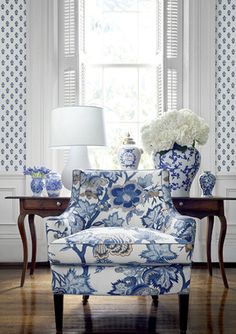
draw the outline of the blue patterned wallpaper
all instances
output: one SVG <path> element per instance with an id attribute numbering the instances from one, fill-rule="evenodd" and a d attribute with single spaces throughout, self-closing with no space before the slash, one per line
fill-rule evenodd
<path id="1" fill-rule="evenodd" d="M 0 58 L 0 70 L 1 74 L 0 87 L 0 127 L 1 131 L 0 144 L 0 172 L 21 172 L 26 160 L 26 0 L 0 0 L 0 11 L 1 15 L 0 38 L 1 43 Z"/>
<path id="2" fill-rule="evenodd" d="M 231 172 L 235 172 L 235 132 L 236 128 L 235 124 L 236 114 L 236 102 L 235 98 L 236 94 L 236 48 L 235 44 L 236 38 L 236 0 L 216 0 L 216 48 L 215 52 L 216 80 L 216 93 L 215 97 L 216 105 L 216 172 L 222 174 L 226 174 Z"/>

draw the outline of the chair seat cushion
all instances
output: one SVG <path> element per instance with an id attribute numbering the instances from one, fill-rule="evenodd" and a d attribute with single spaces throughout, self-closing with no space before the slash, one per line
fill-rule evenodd
<path id="1" fill-rule="evenodd" d="M 74 264 L 101 265 L 128 264 L 159 265 L 178 263 L 190 263 L 192 249 L 192 245 L 186 242 L 186 240 L 180 239 L 168 234 L 149 228 L 130 228 L 108 227 L 97 227 L 81 231 L 64 238 L 58 239 L 49 244 L 49 257 L 51 262 L 55 264 Z"/>

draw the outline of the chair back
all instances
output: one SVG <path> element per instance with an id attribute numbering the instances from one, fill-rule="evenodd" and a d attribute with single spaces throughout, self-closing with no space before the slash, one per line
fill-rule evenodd
<path id="1" fill-rule="evenodd" d="M 73 214 L 79 222 L 80 229 L 86 229 L 92 227 L 104 226 L 107 227 L 147 227 L 162 230 L 168 212 L 167 208 L 172 207 L 172 201 L 170 196 L 169 181 L 169 175 L 167 171 L 161 170 L 114 170 L 110 171 L 100 170 L 74 170 L 73 176 L 72 196 L 68 210 L 73 210 Z"/>

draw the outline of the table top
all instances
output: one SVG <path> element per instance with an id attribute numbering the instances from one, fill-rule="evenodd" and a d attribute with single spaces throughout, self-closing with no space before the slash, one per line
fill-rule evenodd
<path id="1" fill-rule="evenodd" d="M 28 200 L 26 199 L 35 200 L 43 199 L 62 200 L 68 200 L 71 198 L 67 196 L 68 197 L 56 197 L 40 196 L 24 196 L 18 195 L 20 196 L 8 196 L 4 198 L 7 199 L 24 199 Z"/>
<path id="2" fill-rule="evenodd" d="M 224 197 L 216 196 L 206 197 L 202 197 L 198 196 L 200 197 L 172 197 L 172 200 L 202 200 L 200 201 L 210 200 L 214 201 L 215 200 L 236 200 L 236 197 Z M 60 200 L 68 200 L 71 198 L 69 197 L 59 197 L 37 196 L 24 196 L 18 195 L 20 196 L 8 196 L 4 198 L 7 199 L 23 199 L 28 200 L 26 199 L 35 200 L 43 199 Z"/>

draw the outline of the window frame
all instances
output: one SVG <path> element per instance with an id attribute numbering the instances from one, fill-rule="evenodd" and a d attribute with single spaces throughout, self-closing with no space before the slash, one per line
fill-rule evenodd
<path id="1" fill-rule="evenodd" d="M 84 97 L 83 96 L 83 62 L 80 58 L 79 50 L 83 52 L 84 46 L 84 34 L 83 23 L 79 22 L 81 18 L 79 13 L 84 13 L 85 0 L 62 0 L 59 4 L 59 85 L 60 105 L 65 105 L 64 97 L 64 71 L 71 70 L 75 71 L 75 82 L 74 86 L 76 90 L 75 97 L 72 103 L 79 104 L 83 104 Z M 183 5 L 182 1 L 174 0 L 156 0 L 158 5 L 159 2 L 163 1 L 164 12 L 163 33 L 163 37 L 161 42 L 163 45 L 163 75 L 161 79 L 164 91 L 163 98 L 160 99 L 161 107 L 160 106 L 161 112 L 167 111 L 168 102 L 168 92 L 167 87 L 171 85 L 168 80 L 168 72 L 175 70 L 178 74 L 178 81 L 175 85 L 177 89 L 177 102 L 174 108 L 180 109 L 183 105 L 183 59 Z M 81 46 L 75 43 L 75 53 L 69 57 L 64 57 L 64 50 L 62 41 L 64 41 L 64 3 L 74 3 L 74 14 L 78 19 L 78 21 L 74 23 L 77 28 L 75 35 L 75 40 L 79 41 L 79 34 L 82 34 L 83 41 Z M 172 41 L 174 34 L 168 39 L 168 43 L 166 37 L 169 32 L 169 27 L 173 25 L 177 34 L 177 41 Z M 176 31 L 175 22 L 175 13 L 171 16 L 172 11 L 174 11 L 177 4 L 178 8 L 178 25 Z M 177 44 L 176 57 L 168 57 L 168 53 L 170 54 L 173 47 L 171 43 L 174 45 Z M 173 15 L 173 22 L 169 22 L 169 21 Z M 172 92 L 169 97 L 175 95 Z M 82 31 L 77 30 L 81 27 Z M 169 105 L 174 104 L 170 102 Z"/>
<path id="2" fill-rule="evenodd" d="M 86 0 L 64 0 L 59 3 L 59 100 L 60 106 L 85 104 L 85 75 L 86 75 L 84 62 L 85 44 L 85 24 L 84 17 Z M 157 109 L 156 116 L 160 115 L 168 109 L 180 109 L 183 105 L 183 68 L 182 64 L 183 60 L 183 6 L 182 1 L 174 0 L 156 0 L 157 11 L 157 15 L 163 15 L 163 22 L 160 28 L 162 34 L 158 39 L 163 51 L 161 55 L 162 59 L 160 65 L 156 64 L 154 68 L 156 68 L 156 88 Z M 149 64 L 104 64 L 102 68 L 111 66 L 114 67 L 134 66 L 137 68 L 145 67 Z M 129 121 L 133 124 L 138 124 L 137 128 L 140 133 L 140 121 Z M 64 55 L 64 46 L 65 36 L 67 37 L 66 41 L 67 53 L 68 54 Z M 64 159 L 66 161 L 68 154 L 65 150 Z M 106 124 L 114 124 L 119 122 L 114 121 Z M 72 21 L 72 27 L 69 26 Z"/>

